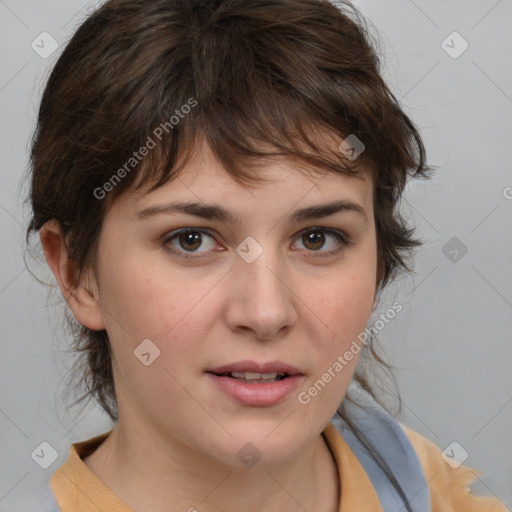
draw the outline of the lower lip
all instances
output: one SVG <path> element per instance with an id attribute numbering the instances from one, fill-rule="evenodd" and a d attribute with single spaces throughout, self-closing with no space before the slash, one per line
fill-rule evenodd
<path id="1" fill-rule="evenodd" d="M 230 377 L 221 376 L 211 373 L 206 373 L 218 387 L 223 392 L 243 405 L 264 407 L 274 405 L 278 403 L 295 390 L 296 390 L 304 376 L 302 375 L 294 375 L 278 381 L 263 383 L 246 383 Z"/>

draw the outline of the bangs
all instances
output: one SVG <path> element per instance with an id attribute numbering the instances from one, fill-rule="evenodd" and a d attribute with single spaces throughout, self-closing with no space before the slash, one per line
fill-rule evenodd
<path id="1" fill-rule="evenodd" d="M 356 161 L 349 161 L 338 147 L 346 137 L 336 132 L 316 119 L 306 119 L 302 113 L 300 118 L 284 118 L 291 110 L 280 111 L 276 108 L 263 118 L 250 117 L 234 119 L 229 112 L 206 112 L 205 116 L 187 119 L 173 133 L 162 138 L 156 146 L 133 171 L 133 189 L 138 190 L 152 191 L 177 178 L 186 168 L 190 160 L 203 144 L 207 144 L 216 158 L 234 181 L 240 185 L 249 187 L 263 184 L 267 182 L 258 170 L 263 169 L 277 159 L 283 158 L 293 162 L 294 169 L 308 176 L 316 175 L 319 177 L 326 172 L 332 172 L 357 177 L 367 174 L 364 157 Z M 275 107 L 283 107 L 283 102 L 278 102 Z"/>
<path id="2" fill-rule="evenodd" d="M 290 20 L 290 9 L 283 8 L 283 22 L 269 25 L 263 4 L 251 8 L 251 22 L 244 22 L 244 6 L 239 14 L 233 4 L 222 4 L 215 10 L 207 10 L 202 2 L 175 3 L 177 11 L 172 13 L 172 23 L 165 23 L 165 12 L 146 17 L 146 40 L 134 39 L 135 43 L 130 50 L 103 64 L 105 71 L 112 66 L 127 70 L 108 93 L 113 107 L 106 109 L 117 114 L 103 126 L 123 126 L 122 132 L 110 134 L 110 154 L 118 154 L 117 168 L 121 167 L 130 159 L 131 153 L 149 142 L 154 147 L 126 179 L 109 194 L 112 201 L 129 186 L 156 188 L 171 180 L 181 172 L 193 147 L 203 138 L 235 182 L 248 186 L 262 182 L 262 177 L 253 171 L 270 157 L 288 157 L 294 160 L 299 170 L 315 169 L 358 176 L 362 168 L 392 160 L 400 164 L 404 161 L 403 145 L 393 145 L 389 135 L 404 127 L 393 113 L 395 106 L 384 85 L 375 74 L 376 59 L 363 37 L 357 49 L 351 40 L 360 30 L 348 33 L 345 18 L 339 20 L 339 25 L 308 17 L 301 21 L 301 12 L 296 12 Z M 338 146 L 350 134 L 364 143 L 365 151 L 354 161 L 348 160 Z M 334 6 L 325 1 L 321 8 L 335 20 L 341 16 Z M 107 22 L 114 16 L 122 17 L 122 2 L 115 13 L 108 13 L 108 1 L 101 16 Z M 152 47 L 151 59 L 143 62 L 137 57 L 144 51 L 142 45 Z M 331 31 L 332 41 L 327 40 L 319 32 Z M 116 172 L 116 166 L 110 165 L 110 172 Z M 124 109 L 119 108 L 121 97 Z"/>

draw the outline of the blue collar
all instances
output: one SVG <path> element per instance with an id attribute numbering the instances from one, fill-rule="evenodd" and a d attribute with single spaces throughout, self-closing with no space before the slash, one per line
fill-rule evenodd
<path id="1" fill-rule="evenodd" d="M 374 400 L 368 392 L 352 383 L 349 389 L 350 395 L 361 407 L 351 402 L 345 398 L 342 403 L 342 408 L 349 421 L 355 425 L 364 438 L 385 462 L 396 480 L 400 485 L 408 501 L 412 512 L 431 512 L 430 494 L 426 479 L 418 457 L 408 437 L 397 421 L 380 405 Z M 330 422 L 341 433 L 344 439 L 356 456 L 368 475 L 377 493 L 384 512 L 403 512 L 407 511 L 404 501 L 382 468 L 364 444 L 357 437 L 349 425 L 337 412 Z"/>

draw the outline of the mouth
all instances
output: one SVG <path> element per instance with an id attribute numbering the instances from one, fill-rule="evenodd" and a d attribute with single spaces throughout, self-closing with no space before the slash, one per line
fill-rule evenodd
<path id="1" fill-rule="evenodd" d="M 247 406 L 263 407 L 276 405 L 290 396 L 305 379 L 305 375 L 296 368 L 286 363 L 280 362 L 258 363 L 251 361 L 241 361 L 213 369 L 206 372 L 214 386 L 226 396 L 240 404 Z"/>
<path id="2" fill-rule="evenodd" d="M 297 368 L 285 362 L 279 361 L 275 361 L 260 363 L 253 361 L 247 360 L 245 361 L 240 361 L 224 365 L 207 371 L 207 373 L 211 373 L 218 376 L 226 377 L 251 383 L 273 382 L 282 380 L 291 377 L 302 374 Z"/>
<path id="3" fill-rule="evenodd" d="M 277 382 L 285 379 L 290 377 L 289 373 L 283 372 L 284 373 L 272 372 L 267 373 L 253 372 L 239 372 L 234 371 L 230 372 L 219 373 L 211 372 L 207 373 L 212 373 L 220 377 L 226 377 L 234 379 L 243 382 L 251 384 L 259 384 L 273 382 Z"/>

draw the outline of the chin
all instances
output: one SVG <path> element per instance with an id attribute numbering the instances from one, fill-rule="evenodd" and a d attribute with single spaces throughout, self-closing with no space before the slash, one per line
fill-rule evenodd
<path id="1" fill-rule="evenodd" d="M 230 427 L 226 425 L 226 429 L 232 437 L 223 434 L 222 439 L 218 439 L 219 444 L 214 448 L 214 441 L 210 438 L 211 442 L 207 448 L 210 455 L 220 463 L 237 468 L 251 468 L 257 465 L 261 468 L 274 466 L 290 461 L 309 442 L 313 442 L 315 437 L 313 431 L 309 439 L 303 425 L 298 425 L 295 432 L 290 430 L 290 425 L 285 426 L 279 426 L 279 421 L 274 421 L 271 426 L 267 421 L 264 425 L 252 422 L 243 426 Z"/>

